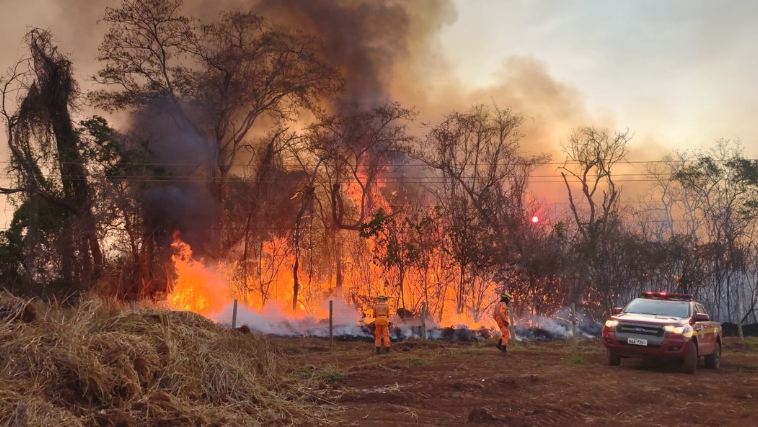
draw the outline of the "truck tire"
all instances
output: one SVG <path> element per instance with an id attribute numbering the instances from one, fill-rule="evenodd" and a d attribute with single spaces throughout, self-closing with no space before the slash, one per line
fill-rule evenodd
<path id="1" fill-rule="evenodd" d="M 619 366 L 621 362 L 621 357 L 617 354 L 609 350 L 607 352 L 607 364 L 610 366 Z"/>
<path id="2" fill-rule="evenodd" d="M 704 366 L 709 369 L 718 369 L 720 365 L 721 351 L 721 344 L 717 343 L 716 347 L 713 353 L 704 357 Z"/>
<path id="3" fill-rule="evenodd" d="M 698 350 L 696 344 L 691 341 L 687 345 L 687 352 L 685 357 L 682 362 L 682 372 L 691 374 L 694 373 L 696 370 L 698 358 Z"/>

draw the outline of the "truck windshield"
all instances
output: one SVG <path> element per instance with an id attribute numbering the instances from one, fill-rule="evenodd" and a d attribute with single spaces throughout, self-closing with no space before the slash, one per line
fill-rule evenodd
<path id="1" fill-rule="evenodd" d="M 624 310 L 625 313 L 642 314 L 655 315 L 669 317 L 675 317 L 682 318 L 689 317 L 690 306 L 690 302 L 657 300 L 641 298 L 637 298 L 630 303 Z"/>

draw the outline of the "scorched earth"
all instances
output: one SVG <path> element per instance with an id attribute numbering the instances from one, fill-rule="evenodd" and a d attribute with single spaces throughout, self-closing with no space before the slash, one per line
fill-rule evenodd
<path id="1" fill-rule="evenodd" d="M 701 362 L 695 375 L 679 373 L 678 365 L 624 359 L 620 367 L 604 366 L 604 351 L 598 341 L 583 341 L 577 353 L 567 341 L 510 344 L 507 356 L 494 349 L 494 340 L 472 344 L 441 342 L 402 342 L 395 345 L 390 354 L 373 355 L 373 345 L 363 342 L 335 342 L 332 351 L 325 340 L 275 338 L 274 342 L 293 358 L 302 375 L 321 377 L 321 388 L 330 389 L 339 407 L 337 425 L 369 427 L 374 426 L 451 426 L 474 425 L 531 426 L 758 426 L 758 341 L 751 339 L 745 347 L 732 338 L 726 339 L 721 369 L 715 371 L 704 369 Z"/>

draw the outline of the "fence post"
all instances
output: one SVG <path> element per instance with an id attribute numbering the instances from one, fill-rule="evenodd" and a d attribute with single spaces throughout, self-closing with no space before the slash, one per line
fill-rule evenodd
<path id="1" fill-rule="evenodd" d="M 427 304 L 426 302 L 422 302 L 421 315 L 421 336 L 424 341 L 428 340 L 427 339 L 426 323 L 425 320 L 426 320 Z"/>
<path id="2" fill-rule="evenodd" d="M 136 303 L 133 299 L 130 303 L 131 311 L 133 313 L 135 312 L 136 304 Z"/>
<path id="3" fill-rule="evenodd" d="M 232 329 L 236 329 L 237 312 L 238 300 L 236 299 L 234 299 L 233 308 L 232 327 Z"/>
<path id="4" fill-rule="evenodd" d="M 572 302 L 571 307 L 571 314 L 572 332 L 572 336 L 573 344 L 575 348 L 578 348 L 578 342 L 577 325 L 576 308 L 576 304 Z"/>
<path id="5" fill-rule="evenodd" d="M 333 347 L 333 301 L 329 299 L 329 331 L 330 349 L 334 348 Z"/>

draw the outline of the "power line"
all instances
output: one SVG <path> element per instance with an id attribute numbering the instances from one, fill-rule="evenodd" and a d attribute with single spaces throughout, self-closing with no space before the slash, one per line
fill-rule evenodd
<path id="1" fill-rule="evenodd" d="M 202 162 L 186 163 L 152 162 L 126 162 L 118 163 L 119 165 L 140 166 L 163 166 L 167 167 L 182 166 L 196 167 L 209 164 L 208 162 L 200 161 Z M 678 162 L 675 160 L 647 160 L 625 161 L 616 162 L 615 165 L 634 164 L 666 164 L 697 163 L 696 159 Z M 69 162 L 47 161 L 21 162 L 22 161 L 0 161 L 0 164 L 17 164 L 21 163 L 56 166 L 60 164 L 78 164 L 85 165 L 87 162 Z M 380 165 L 384 167 L 426 167 L 432 169 L 437 169 L 425 163 L 389 163 Z M 576 161 L 570 161 L 566 162 L 551 162 L 529 163 L 537 167 L 553 165 L 559 166 L 568 165 L 582 165 L 583 163 Z M 526 164 L 526 162 L 512 162 L 508 163 L 496 163 L 500 166 L 519 165 Z M 300 168 L 300 164 L 295 163 L 282 165 L 286 167 Z M 494 163 L 481 161 L 476 164 L 484 166 L 492 165 Z M 714 162 L 726 163 L 730 161 L 729 159 L 725 160 L 711 159 Z M 751 159 L 745 158 L 746 161 L 758 161 L 758 159 Z"/>
<path id="2" fill-rule="evenodd" d="M 247 230 L 254 231 L 294 231 L 295 227 L 237 227 L 186 227 L 176 226 L 170 229 L 173 230 L 178 229 L 182 231 L 243 231 Z M 689 221 L 682 219 L 650 219 L 638 220 L 634 219 L 631 223 L 636 224 L 642 223 L 647 224 L 674 223 L 685 223 Z M 108 227 L 110 228 L 106 228 L 106 234 L 113 231 L 122 232 L 126 232 L 126 229 L 116 228 Z M 91 228 L 85 228 L 69 227 L 68 229 L 72 231 L 91 231 Z M 535 225 L 529 224 L 528 227 L 539 227 L 546 224 L 542 223 Z M 11 227 L 0 227 L 0 231 L 6 231 L 12 229 Z M 325 229 L 322 227 L 314 227 L 320 229 Z"/>
<path id="3" fill-rule="evenodd" d="M 118 178 L 131 183 L 194 183 L 198 184 L 220 182 L 216 180 L 210 179 L 176 178 L 154 179 L 127 177 Z M 437 185 L 448 184 L 455 181 L 442 179 L 413 180 L 397 179 L 378 179 L 371 182 L 378 185 L 399 184 Z M 255 183 L 272 184 L 295 183 L 301 183 L 305 180 L 296 179 L 282 180 L 271 180 L 255 181 Z M 614 180 L 615 183 L 646 182 L 652 183 L 662 181 L 657 179 L 641 179 L 626 179 Z M 547 180 L 543 179 L 537 180 L 528 179 L 528 184 L 551 183 L 565 183 L 562 179 Z M 70 178 L 69 181 L 87 181 L 87 178 Z M 579 181 L 569 179 L 569 183 L 578 183 Z M 663 181 L 671 181 L 668 179 L 664 179 Z M 349 182 L 343 182 L 343 184 L 349 184 Z M 474 179 L 472 178 L 462 178 L 465 179 Z"/>

